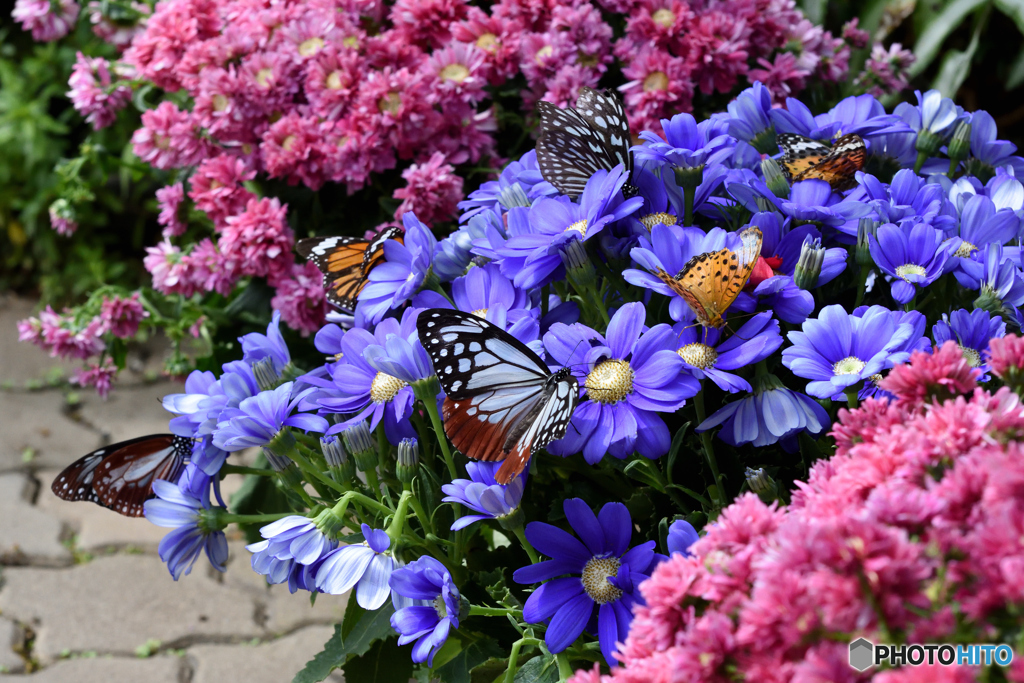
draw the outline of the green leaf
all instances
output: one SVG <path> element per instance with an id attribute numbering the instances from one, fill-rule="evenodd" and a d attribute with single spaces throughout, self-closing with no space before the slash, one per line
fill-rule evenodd
<path id="1" fill-rule="evenodd" d="M 556 658 L 549 654 L 536 657 L 528 661 L 521 667 L 517 671 L 514 679 L 514 683 L 556 683 L 559 679 Z"/>
<path id="2" fill-rule="evenodd" d="M 1024 50 L 1023 48 L 1009 69 L 1005 85 L 1007 91 L 1013 90 L 1020 86 L 1024 81 Z"/>
<path id="3" fill-rule="evenodd" d="M 969 74 L 972 62 L 980 42 L 980 37 L 987 23 L 988 9 L 987 7 L 977 18 L 971 41 L 964 51 L 949 50 L 933 83 L 933 87 L 941 92 L 943 96 L 953 98 Z"/>
<path id="4" fill-rule="evenodd" d="M 508 662 L 507 658 L 493 657 L 473 668 L 470 672 L 470 677 L 471 683 L 493 683 L 503 678 L 508 666 Z"/>
<path id="5" fill-rule="evenodd" d="M 687 432 L 690 422 L 686 422 L 677 430 L 672 440 L 666 463 L 666 475 L 669 483 L 673 483 L 672 474 L 675 462 L 683 443 L 684 438 Z"/>
<path id="6" fill-rule="evenodd" d="M 393 635 L 394 631 L 390 624 L 390 618 L 394 611 L 393 605 L 389 602 L 375 612 L 357 611 L 353 593 L 342 625 L 337 625 L 333 636 L 327 643 L 324 650 L 307 663 L 306 667 L 295 676 L 292 683 L 315 683 L 324 679 L 333 669 L 344 666 L 349 658 L 362 656 L 372 648 L 375 642 Z M 349 678 L 348 680 L 364 680 L 357 678 Z M 350 618 L 351 612 L 357 615 Z"/>
<path id="7" fill-rule="evenodd" d="M 967 16 L 986 4 L 989 0 L 954 0 L 936 15 L 921 34 L 915 48 L 916 61 L 909 69 L 910 76 L 915 76 L 923 72 L 928 67 L 938 54 L 942 45 L 951 32 L 960 26 Z"/>
<path id="8" fill-rule="evenodd" d="M 1024 35 L 1024 0 L 994 0 L 995 7 L 1015 22 L 1020 32 Z"/>
<path id="9" fill-rule="evenodd" d="M 502 649 L 498 647 L 494 640 L 487 638 L 482 638 L 461 649 L 458 654 L 445 665 L 435 670 L 436 675 L 446 683 L 472 683 L 471 670 L 489 660 L 502 654 Z"/>
<path id="10" fill-rule="evenodd" d="M 346 680 L 355 683 L 403 683 L 409 679 L 413 672 L 413 663 L 409 655 L 408 648 L 404 650 L 397 647 L 397 639 L 378 640 L 366 654 L 350 659 L 343 667 Z"/>
<path id="11" fill-rule="evenodd" d="M 800 5 L 806 18 L 815 24 L 819 25 L 824 23 L 827 5 L 826 0 L 801 0 Z"/>

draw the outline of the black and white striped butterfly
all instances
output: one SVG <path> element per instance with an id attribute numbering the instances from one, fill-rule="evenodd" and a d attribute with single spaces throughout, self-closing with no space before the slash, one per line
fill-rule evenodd
<path id="1" fill-rule="evenodd" d="M 541 101 L 537 105 L 540 116 L 540 134 L 536 145 L 537 159 L 543 178 L 564 195 L 576 196 L 582 193 L 589 179 L 599 170 L 610 170 L 619 164 L 623 165 L 628 177 L 632 170 L 632 157 L 629 149 L 631 141 L 628 122 L 622 101 L 616 93 L 583 87 L 574 108 L 561 109 L 549 102 Z M 627 183 L 622 190 L 627 197 L 637 195 L 637 189 Z"/>
<path id="2" fill-rule="evenodd" d="M 56 496 L 65 500 L 93 502 L 128 517 L 143 516 L 144 502 L 153 497 L 152 484 L 157 479 L 176 482 L 192 452 L 193 440 L 171 434 L 158 434 L 140 437 L 103 447 L 77 460 L 61 472 L 52 483 L 51 489 Z"/>
<path id="3" fill-rule="evenodd" d="M 432 359 L 435 372 L 446 394 L 443 410 L 445 432 L 455 447 L 470 458 L 488 461 L 504 461 L 494 477 L 499 483 L 508 484 L 525 469 L 531 455 L 553 441 L 563 437 L 578 400 L 579 392 L 577 380 L 566 367 L 552 373 L 542 359 L 525 345 L 495 325 L 476 315 L 448 309 L 427 309 L 420 313 L 417 322 L 419 338 Z"/>

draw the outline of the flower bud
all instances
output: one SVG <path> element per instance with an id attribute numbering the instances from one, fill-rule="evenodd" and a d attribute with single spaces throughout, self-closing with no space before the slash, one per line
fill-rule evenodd
<path id="1" fill-rule="evenodd" d="M 971 123 L 966 120 L 961 120 L 956 127 L 952 138 L 947 147 L 947 155 L 955 164 L 967 158 L 970 154 Z"/>
<path id="2" fill-rule="evenodd" d="M 271 467 L 278 474 L 278 479 L 287 495 L 292 496 L 290 489 L 293 491 L 301 489 L 303 486 L 302 477 L 298 469 L 293 462 L 289 459 L 276 454 L 267 447 L 263 447 L 263 453 Z M 295 501 L 302 502 L 295 499 Z"/>
<path id="3" fill-rule="evenodd" d="M 352 454 L 358 469 L 365 472 L 375 469 L 379 460 L 376 449 L 371 439 L 371 435 L 366 423 L 362 421 L 345 430 L 342 434 L 347 450 Z"/>
<path id="4" fill-rule="evenodd" d="M 795 268 L 794 281 L 799 288 L 807 290 L 817 287 L 818 281 L 823 263 L 825 250 L 821 245 L 820 239 L 813 239 L 808 235 L 804 240 L 798 262 Z"/>
<path id="5" fill-rule="evenodd" d="M 332 477 L 337 483 L 344 484 L 350 482 L 355 475 L 355 465 L 349 458 L 343 447 L 340 439 L 334 436 L 327 436 L 320 439 L 321 447 L 323 453 Z"/>
<path id="6" fill-rule="evenodd" d="M 251 365 L 257 384 L 262 391 L 267 391 L 275 389 L 280 383 L 279 378 L 274 370 L 272 360 L 269 356 L 260 359 Z"/>
<path id="7" fill-rule="evenodd" d="M 975 300 L 973 304 L 975 308 L 980 308 L 994 315 L 1005 315 L 1005 311 L 1003 311 L 1003 304 L 996 292 L 989 284 L 982 284 L 980 294 Z"/>
<path id="8" fill-rule="evenodd" d="M 756 494 L 773 493 L 774 489 L 774 482 L 771 477 L 764 472 L 763 468 L 754 469 L 747 467 L 745 471 L 746 482 L 749 488 Z"/>
<path id="9" fill-rule="evenodd" d="M 919 132 L 915 144 L 915 149 L 926 157 L 934 157 L 938 152 L 944 142 L 943 137 L 926 129 L 922 128 Z"/>
<path id="10" fill-rule="evenodd" d="M 790 192 L 790 186 L 786 176 L 778 162 L 774 159 L 770 157 L 765 157 L 761 163 L 762 172 L 768 189 L 777 197 L 781 199 L 788 199 Z"/>
<path id="11" fill-rule="evenodd" d="M 505 209 L 509 209 L 517 207 L 530 207 L 531 203 L 527 195 L 520 184 L 517 182 L 508 187 L 502 189 L 499 196 L 499 202 Z"/>
<path id="12" fill-rule="evenodd" d="M 856 253 L 856 263 L 862 267 L 874 264 L 869 249 L 869 236 L 875 235 L 878 225 L 875 221 L 870 218 L 860 218 L 858 226 Z"/>
<path id="13" fill-rule="evenodd" d="M 567 276 L 577 291 L 596 290 L 597 286 L 596 270 L 587 253 L 585 243 L 580 239 L 569 239 L 561 251 L 562 261 L 566 268 Z"/>
<path id="14" fill-rule="evenodd" d="M 415 438 L 405 438 L 398 444 L 396 474 L 398 479 L 404 484 L 411 484 L 417 473 L 419 461 L 419 453 L 418 440 Z"/>

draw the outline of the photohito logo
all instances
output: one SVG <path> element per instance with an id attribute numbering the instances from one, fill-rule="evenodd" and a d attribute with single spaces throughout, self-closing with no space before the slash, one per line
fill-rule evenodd
<path id="1" fill-rule="evenodd" d="M 871 667 L 887 663 L 892 667 L 906 666 L 917 666 L 925 664 L 949 666 L 954 664 L 971 666 L 990 665 L 995 664 L 1002 667 L 1009 666 L 1013 659 L 1013 650 L 1007 645 L 975 644 L 968 645 L 932 644 L 890 645 L 874 644 L 864 638 L 859 638 L 849 644 L 849 665 L 862 672 Z"/>

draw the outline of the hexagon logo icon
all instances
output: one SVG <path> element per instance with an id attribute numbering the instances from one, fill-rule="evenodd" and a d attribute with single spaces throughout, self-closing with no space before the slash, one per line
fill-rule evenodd
<path id="1" fill-rule="evenodd" d="M 849 650 L 849 662 L 850 666 L 862 672 L 869 668 L 873 665 L 873 651 L 874 647 L 871 642 L 863 638 L 860 638 L 850 643 Z"/>

